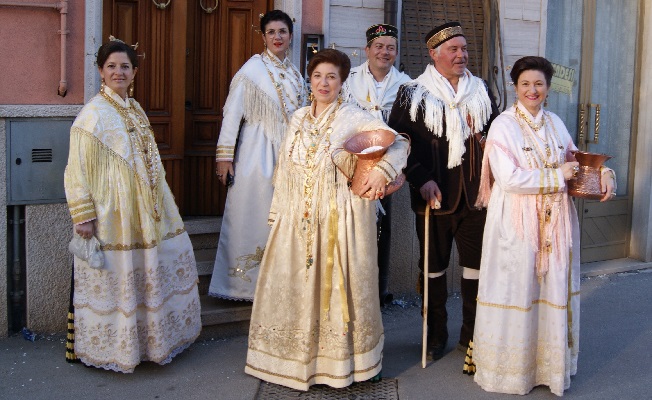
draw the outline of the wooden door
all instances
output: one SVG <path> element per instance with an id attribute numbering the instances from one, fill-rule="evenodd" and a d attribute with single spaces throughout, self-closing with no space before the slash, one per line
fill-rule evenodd
<path id="1" fill-rule="evenodd" d="M 631 229 L 631 193 L 632 181 L 630 170 L 633 151 L 634 125 L 634 97 L 636 82 L 638 16 L 642 5 L 641 1 L 614 3 L 608 0 L 569 0 L 562 2 L 549 2 L 547 13 L 547 35 L 546 56 L 551 62 L 574 70 L 578 76 L 570 93 L 550 92 L 549 109 L 559 115 L 573 135 L 579 150 L 597 153 L 603 153 L 614 156 L 605 164 L 616 171 L 618 188 L 616 199 L 603 203 L 592 200 L 576 199 L 581 231 L 581 261 L 585 263 L 627 257 L 629 247 L 629 233 Z M 619 55 L 627 53 L 628 57 L 623 58 Z"/>
<path id="2" fill-rule="evenodd" d="M 274 3 L 268 0 L 156 0 L 161 6 L 157 7 L 152 0 L 105 0 L 103 7 L 103 43 L 111 34 L 129 44 L 139 43 L 137 52 L 141 57 L 135 87 L 135 98 L 144 108 L 152 125 L 165 170 L 167 179 L 183 216 L 222 215 L 226 193 L 215 178 L 214 156 L 223 107 L 231 78 L 250 56 L 262 50 L 262 40 L 258 31 L 259 19 Z"/>
<path id="3" fill-rule="evenodd" d="M 184 117 L 183 103 L 185 94 L 183 81 L 179 82 L 179 77 L 184 77 L 186 72 L 185 53 L 185 41 L 187 21 L 186 14 L 187 8 L 185 0 L 173 0 L 164 8 L 157 8 L 151 0 L 106 0 L 103 6 L 103 43 L 112 35 L 130 44 L 138 43 L 137 53 L 141 56 L 137 75 L 135 79 L 135 97 L 145 110 L 152 126 L 166 173 L 167 180 L 180 208 L 183 209 L 183 199 L 182 195 L 184 185 L 182 172 L 184 152 Z"/>
<path id="4" fill-rule="evenodd" d="M 263 42 L 258 30 L 260 18 L 272 4 L 267 0 L 222 0 L 217 3 L 213 0 L 190 2 L 188 9 L 187 66 L 185 101 L 186 114 L 185 157 L 184 175 L 186 184 L 184 195 L 184 216 L 222 215 L 227 190 L 218 181 L 215 174 L 215 150 L 222 119 L 222 111 L 228 92 L 230 81 L 238 70 L 253 54 L 263 52 Z M 217 5 L 217 10 L 208 9 Z"/>

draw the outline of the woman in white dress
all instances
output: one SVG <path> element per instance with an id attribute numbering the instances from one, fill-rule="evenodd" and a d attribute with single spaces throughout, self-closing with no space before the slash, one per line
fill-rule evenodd
<path id="1" fill-rule="evenodd" d="M 344 142 L 358 132 L 381 129 L 392 131 L 385 123 L 355 105 L 341 102 L 340 89 L 350 70 L 350 60 L 343 52 L 327 48 L 314 55 L 308 66 L 314 102 L 294 113 L 281 149 L 274 181 L 274 195 L 269 216 L 271 231 L 261 266 L 250 324 L 249 343 L 245 372 L 266 381 L 287 386 L 299 390 L 307 390 L 312 384 L 325 384 L 338 388 L 375 377 L 380 373 L 384 336 L 379 305 L 376 232 L 376 200 L 384 196 L 387 184 L 395 179 L 406 164 L 408 141 L 399 135 L 370 173 L 359 193 L 353 193 L 347 183 L 356 165 L 356 157 L 342 150 Z"/>
<path id="2" fill-rule="evenodd" d="M 97 63 L 102 82 L 100 92 L 85 105 L 71 127 L 69 157 L 64 176 L 66 196 L 76 234 L 85 239 L 96 237 L 100 244 L 105 261 L 101 269 L 92 269 L 88 262 L 75 257 L 73 294 L 74 316 L 69 315 L 69 337 L 67 360 L 74 361 L 78 358 L 86 365 L 122 372 L 131 372 L 142 360 L 165 364 L 191 344 L 200 333 L 201 327 L 196 265 L 192 246 L 165 178 L 165 174 L 151 126 L 143 109 L 128 93 L 137 72 L 138 59 L 133 48 L 111 37 L 111 41 L 101 46 L 97 54 Z"/>
<path id="3" fill-rule="evenodd" d="M 217 144 L 216 161 L 216 173 L 221 183 L 229 186 L 213 273 L 209 289 L 209 295 L 234 300 L 253 300 L 254 292 L 260 263 L 269 232 L 267 217 L 272 197 L 272 177 L 280 145 L 291 115 L 297 109 L 303 106 L 305 101 L 305 84 L 298 70 L 291 62 L 286 54 L 292 41 L 293 21 L 285 12 L 274 10 L 264 15 L 259 24 L 266 50 L 259 55 L 252 56 L 234 76 L 224 108 L 222 125 Z"/>
<path id="4" fill-rule="evenodd" d="M 577 174 L 578 165 L 573 155 L 576 148 L 564 124 L 557 115 L 543 109 L 554 71 L 549 61 L 541 57 L 523 57 L 516 62 L 510 74 L 515 86 L 517 102 L 494 120 L 490 129 L 484 155 L 481 190 L 477 205 L 488 208 L 484 236 L 472 357 L 476 369 L 474 379 L 486 391 L 525 395 L 536 385 L 547 385 L 554 394 L 561 396 L 570 385 L 570 377 L 576 373 L 579 339 L 579 305 L 580 281 L 579 226 L 575 208 L 567 191 L 567 182 Z M 614 196 L 614 174 L 609 168 L 603 168 L 602 179 L 603 202 Z M 495 181 L 490 189 L 491 176 Z"/>

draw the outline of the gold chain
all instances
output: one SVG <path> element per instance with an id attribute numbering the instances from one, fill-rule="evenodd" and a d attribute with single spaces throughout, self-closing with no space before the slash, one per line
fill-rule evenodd
<path id="1" fill-rule="evenodd" d="M 273 59 L 264 51 L 261 55 L 261 59 L 264 65 L 272 83 L 277 93 L 280 103 L 283 108 L 284 112 L 283 116 L 286 124 L 289 122 L 289 116 L 291 113 L 286 102 L 286 98 L 295 109 L 298 109 L 301 101 L 301 94 L 296 86 L 292 81 L 292 79 L 288 79 L 291 85 L 296 92 L 296 102 L 292 99 L 290 95 L 284 92 L 282 83 L 276 81 L 273 74 L 270 69 L 265 60 L 265 57 L 269 58 L 276 65 L 285 70 L 288 68 Z M 292 70 L 299 82 L 303 82 L 299 74 L 292 69 Z M 285 74 L 281 72 L 279 75 L 282 79 L 285 78 Z"/>
<path id="2" fill-rule="evenodd" d="M 551 174 L 545 172 L 545 169 L 557 169 L 565 160 L 565 151 L 551 117 L 544 111 L 541 122 L 536 129 L 528 118 L 516 105 L 515 107 L 516 118 L 527 146 L 523 148 L 530 168 L 542 168 L 541 173 L 545 175 L 547 189 L 552 192 L 544 193 L 543 187 L 537 198 L 539 213 L 538 217 L 539 223 L 539 250 L 537 261 L 537 268 L 544 263 L 544 257 L 548 257 L 552 250 L 552 229 L 551 220 L 554 209 L 559 209 L 563 196 L 561 192 L 555 192 L 557 183 L 553 184 Z M 549 134 L 548 129 L 544 128 L 544 138 L 538 137 L 535 132 L 544 126 L 546 117 L 548 120 L 548 124 L 551 128 L 553 135 Z M 535 135 L 542 140 L 545 145 L 545 153 L 541 147 Z M 560 151 L 552 155 L 552 149 L 555 145 Z M 533 131 L 526 130 L 523 122 L 527 124 Z"/>
<path id="3" fill-rule="evenodd" d="M 158 184 L 159 172 L 159 167 L 157 161 L 158 149 L 155 142 L 151 126 L 130 104 L 126 108 L 102 90 L 100 92 L 102 96 L 108 103 L 114 107 L 124 120 L 127 130 L 135 145 L 135 154 L 140 154 L 143 160 L 146 170 L 151 192 L 154 208 L 154 218 L 157 222 L 161 220 L 159 209 L 157 192 L 156 188 Z M 138 121 L 140 126 L 145 131 L 139 131 L 136 127 L 131 117 L 132 112 Z"/>
<path id="4" fill-rule="evenodd" d="M 325 155 L 330 147 L 330 136 L 333 130 L 331 125 L 342 103 L 342 99 L 338 97 L 337 104 L 326 120 L 323 128 L 314 125 L 313 121 L 317 122 L 321 122 L 321 118 L 315 119 L 310 115 L 312 111 L 308 111 L 301 121 L 290 148 L 289 157 L 291 162 L 297 139 L 301 141 L 306 151 L 305 156 L 303 196 L 304 194 L 304 210 L 301 221 L 304 227 L 304 231 L 306 235 L 306 268 L 308 271 L 314 262 L 312 247 L 314 242 L 315 223 L 313 220 L 312 210 L 315 179 L 315 169 L 318 151 L 322 143 Z M 304 135 L 306 121 L 310 122 L 309 135 Z M 307 137 L 311 144 L 308 147 L 305 143 Z"/>
<path id="5" fill-rule="evenodd" d="M 533 131 L 537 132 L 543 127 L 545 123 L 545 118 L 544 120 L 543 116 L 539 124 L 534 123 L 525 113 L 516 106 L 515 108 L 516 114 L 526 122 L 530 127 Z"/>

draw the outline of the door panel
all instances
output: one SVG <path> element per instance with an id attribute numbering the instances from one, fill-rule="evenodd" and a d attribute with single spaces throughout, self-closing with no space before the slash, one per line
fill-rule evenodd
<path id="1" fill-rule="evenodd" d="M 179 206 L 183 206 L 182 188 L 184 187 L 182 171 L 183 163 L 183 106 L 184 86 L 177 84 L 177 76 L 185 76 L 185 68 L 186 0 L 174 0 L 164 9 L 158 9 L 150 0 L 106 0 L 104 4 L 103 42 L 111 34 L 129 44 L 138 43 L 137 52 L 140 56 L 138 72 L 135 81 L 135 89 L 134 96 L 148 115 L 166 172 L 166 178 Z"/>
<path id="2" fill-rule="evenodd" d="M 262 50 L 262 41 L 257 30 L 260 16 L 273 6 L 272 0 L 222 0 L 205 7 L 219 6 L 210 13 L 203 9 L 199 0 L 173 0 L 163 9 L 157 8 L 151 0 L 104 0 L 103 42 L 110 34 L 130 44 L 139 43 L 137 53 L 141 56 L 139 69 L 135 82 L 135 98 L 144 108 L 150 120 L 161 155 L 168 182 L 183 215 L 222 215 L 226 191 L 218 182 L 215 176 L 214 154 L 222 116 L 222 111 L 231 78 L 250 56 Z"/>
<path id="3" fill-rule="evenodd" d="M 614 157 L 605 164 L 617 171 L 618 195 L 628 195 L 628 169 L 630 154 L 634 84 L 634 75 L 636 63 L 637 30 L 631 28 L 636 26 L 638 15 L 638 1 L 614 2 L 610 0 L 598 0 L 596 10 L 595 46 L 593 58 L 593 75 L 590 100 L 590 104 L 600 104 L 600 117 L 596 124 L 596 108 L 592 106 L 588 125 L 588 135 L 585 146 L 588 151 L 608 154 Z M 599 126 L 599 138 L 595 138 L 595 130 Z"/>
<path id="4" fill-rule="evenodd" d="M 270 5 L 267 0 L 245 0 L 241 1 L 220 1 L 217 10 L 208 13 L 200 7 L 199 2 L 188 6 L 188 75 L 186 79 L 186 130 L 184 175 L 188 184 L 185 196 L 184 216 L 222 215 L 227 191 L 217 180 L 214 160 L 216 145 L 221 124 L 223 106 L 227 96 L 230 81 L 243 64 L 254 54 L 263 51 L 262 40 L 257 32 L 260 14 L 265 13 Z"/>
<path id="5" fill-rule="evenodd" d="M 640 7 L 640 1 L 625 2 L 568 0 L 548 3 L 548 16 L 546 55 L 551 62 L 575 69 L 577 77 L 571 95 L 550 91 L 550 109 L 562 118 L 580 150 L 608 154 L 615 157 L 605 163 L 616 172 L 618 187 L 616 200 L 603 203 L 597 201 L 576 199 L 581 229 L 581 262 L 589 262 L 626 257 L 629 240 L 630 224 L 629 170 L 632 132 L 632 117 L 637 38 L 637 17 Z"/>

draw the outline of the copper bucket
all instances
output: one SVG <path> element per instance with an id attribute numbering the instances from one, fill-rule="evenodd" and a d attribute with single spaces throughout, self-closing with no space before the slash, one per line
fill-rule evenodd
<path id="1" fill-rule="evenodd" d="M 386 152 L 388 148 L 395 142 L 395 134 L 389 130 L 362 131 L 346 140 L 343 146 L 345 151 L 357 156 L 357 164 L 351 182 L 351 190 L 355 193 L 359 193 L 370 172 Z M 405 183 L 405 175 L 401 173 L 396 179 L 387 185 L 385 195 L 388 195 L 398 190 Z"/>
<path id="2" fill-rule="evenodd" d="M 602 164 L 613 157 L 608 155 L 584 152 L 579 151 L 574 153 L 575 158 L 579 163 L 579 170 L 576 177 L 568 181 L 568 192 L 571 196 L 576 197 L 594 200 L 599 200 L 603 198 L 604 194 L 601 190 L 601 168 Z"/>

